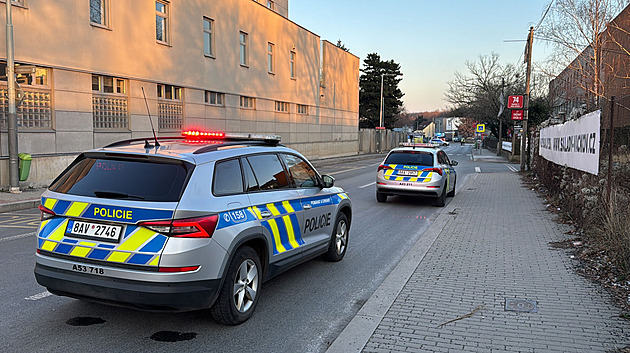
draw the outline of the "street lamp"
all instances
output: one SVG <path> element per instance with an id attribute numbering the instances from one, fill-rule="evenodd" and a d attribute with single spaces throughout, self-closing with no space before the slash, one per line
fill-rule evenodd
<path id="1" fill-rule="evenodd" d="M 392 76 L 396 76 L 396 74 L 390 74 L 382 73 L 381 76 L 380 98 L 379 120 L 379 127 L 377 127 L 378 133 L 377 147 L 378 153 L 381 153 L 381 132 L 384 128 L 383 123 L 383 86 L 384 77 L 385 75 Z"/>

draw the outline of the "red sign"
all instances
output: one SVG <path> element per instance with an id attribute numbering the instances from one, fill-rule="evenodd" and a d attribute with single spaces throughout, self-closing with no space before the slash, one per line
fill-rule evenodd
<path id="1" fill-rule="evenodd" d="M 524 96 L 522 95 L 511 95 L 509 96 L 508 97 L 508 103 L 507 108 L 510 109 L 522 109 L 523 107 Z"/>
<path id="2" fill-rule="evenodd" d="M 523 120 L 523 110 L 512 110 L 511 112 L 511 116 L 512 120 Z"/>
<path id="3" fill-rule="evenodd" d="M 385 130 L 385 127 L 375 127 L 375 129 L 380 130 Z"/>

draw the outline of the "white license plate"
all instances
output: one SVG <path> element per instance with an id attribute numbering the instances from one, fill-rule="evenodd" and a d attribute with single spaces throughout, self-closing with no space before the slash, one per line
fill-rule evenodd
<path id="1" fill-rule="evenodd" d="M 65 234 L 85 237 L 96 238 L 107 241 L 118 241 L 122 233 L 123 227 L 121 226 L 110 225 L 95 223 L 76 221 L 68 221 L 68 225 Z"/>
<path id="2" fill-rule="evenodd" d="M 417 176 L 417 171 L 405 170 L 399 170 L 398 172 L 397 170 L 397 175 L 406 176 Z"/>
<path id="3" fill-rule="evenodd" d="M 106 271 L 102 268 L 84 265 L 73 264 L 72 269 L 74 271 L 92 274 L 99 275 L 104 275 Z"/>

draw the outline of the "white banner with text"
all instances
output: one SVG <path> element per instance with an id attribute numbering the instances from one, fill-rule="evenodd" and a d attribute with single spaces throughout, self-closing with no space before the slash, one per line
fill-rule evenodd
<path id="1" fill-rule="evenodd" d="M 600 127 L 600 119 L 601 111 L 597 111 L 586 114 L 577 120 L 570 121 L 559 125 L 555 125 L 541 129 L 540 134 L 540 140 L 539 153 L 543 158 L 560 165 L 566 166 L 593 174 L 597 175 L 599 171 Z"/>

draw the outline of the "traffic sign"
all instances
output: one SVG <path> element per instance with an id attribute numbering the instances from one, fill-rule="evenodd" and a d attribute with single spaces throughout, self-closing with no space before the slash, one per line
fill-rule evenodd
<path id="1" fill-rule="evenodd" d="M 476 132 L 481 133 L 485 132 L 485 124 L 477 124 L 476 127 Z"/>
<path id="2" fill-rule="evenodd" d="M 380 130 L 385 130 L 385 127 L 375 127 L 375 129 Z"/>
<path id="3" fill-rule="evenodd" d="M 512 110 L 511 112 L 511 116 L 512 120 L 523 120 L 523 110 Z"/>
<path id="4" fill-rule="evenodd" d="M 523 109 L 523 104 L 524 98 L 523 100 L 524 95 L 510 95 L 508 98 L 508 109 Z"/>

